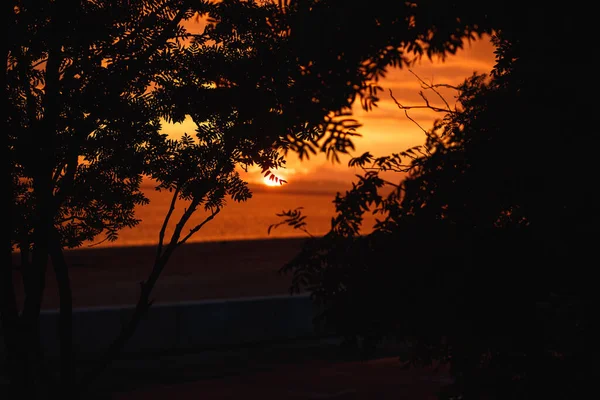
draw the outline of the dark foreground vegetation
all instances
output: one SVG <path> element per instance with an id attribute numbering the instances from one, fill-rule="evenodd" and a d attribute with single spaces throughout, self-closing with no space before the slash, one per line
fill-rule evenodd
<path id="1" fill-rule="evenodd" d="M 355 100 L 368 110 L 377 105 L 380 79 L 389 66 L 406 67 L 420 57 L 444 57 L 484 34 L 494 38 L 498 57 L 492 76 L 469 78 L 460 88 L 460 107 L 448 111 L 428 134 L 426 146 L 380 158 L 367 154 L 351 161 L 367 170 L 354 189 L 336 200 L 339 212 L 327 237 L 312 242 L 287 268 L 328 307 L 324 320 L 368 348 L 385 336 L 393 336 L 415 347 L 410 363 L 449 362 L 457 383 L 450 395 L 466 398 L 577 398 L 593 383 L 593 357 L 597 352 L 597 303 L 592 275 L 598 224 L 595 158 L 598 146 L 589 101 L 595 27 L 590 8 L 570 4 L 539 7 L 518 2 L 349 2 L 338 0 L 255 2 L 230 0 L 217 3 L 190 0 L 48 1 L 15 0 L 3 2 L 2 83 L 5 192 L 8 218 L 3 225 L 6 251 L 0 274 L 0 309 L 12 397 L 83 398 L 114 358 L 118 357 L 152 303 L 152 290 L 176 249 L 217 216 L 227 201 L 244 201 L 252 195 L 236 169 L 258 164 L 267 176 L 285 163 L 285 154 L 293 151 L 304 157 L 322 151 L 334 161 L 351 147 L 360 125 L 349 114 Z M 116 240 L 120 229 L 137 224 L 134 208 L 147 202 L 139 187 L 145 178 L 173 196 L 147 278 L 141 284 L 135 313 L 102 359 L 91 368 L 77 366 L 72 337 L 72 293 L 64 250 L 103 240 Z M 52 268 L 60 291 L 60 367 L 48 372 L 40 345 L 39 317 L 47 268 Z M 380 209 L 382 218 L 372 235 L 357 236 L 361 212 Z M 379 195 L 386 183 L 377 175 L 382 168 L 410 172 L 387 196 Z M 195 132 L 174 139 L 163 132 L 164 123 L 187 120 L 196 124 Z M 22 305 L 15 298 L 15 274 L 21 274 L 25 295 Z M 171 212 L 185 200 L 185 212 L 175 221 Z M 191 30 L 194 21 L 207 21 L 207 30 Z M 21 254 L 18 273 L 12 263 L 13 250 Z M 293 225 L 303 228 L 300 215 L 289 214 Z M 201 222 L 189 225 L 196 212 L 204 212 Z"/>

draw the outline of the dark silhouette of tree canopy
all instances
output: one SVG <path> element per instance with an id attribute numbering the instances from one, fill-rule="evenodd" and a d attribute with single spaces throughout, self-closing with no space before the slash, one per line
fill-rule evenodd
<path id="1" fill-rule="evenodd" d="M 156 262 L 143 285 L 135 315 L 99 365 L 103 368 L 124 345 L 150 304 L 152 288 L 174 250 L 217 214 L 227 199 L 243 201 L 251 195 L 235 169 L 258 163 L 267 175 L 284 163 L 282 155 L 291 150 L 304 157 L 321 150 L 334 159 L 350 147 L 359 124 L 349 116 L 350 105 L 358 98 L 367 110 L 377 103 L 378 81 L 389 66 L 409 65 L 419 55 L 440 56 L 457 51 L 468 38 L 503 28 L 511 50 L 520 55 L 536 49 L 534 37 L 524 44 L 514 39 L 528 29 L 528 14 L 507 23 L 508 7 L 497 10 L 495 5 L 449 4 L 427 1 L 404 3 L 381 1 L 349 5 L 339 0 L 259 3 L 229 0 L 217 3 L 179 0 L 149 1 L 118 1 L 14 1 L 6 3 L 3 75 L 7 162 L 5 174 L 10 192 L 8 248 L 19 247 L 26 296 L 22 307 L 17 306 L 13 283 L 12 256 L 2 269 L 2 323 L 13 384 L 33 397 L 47 394 L 40 377 L 39 318 L 48 256 L 51 260 L 60 291 L 61 384 L 55 389 L 64 396 L 72 395 L 75 377 L 71 340 L 71 300 L 68 268 L 63 258 L 63 248 L 76 247 L 103 234 L 107 240 L 115 240 L 119 229 L 137 224 L 133 207 L 147 202 L 139 188 L 144 176 L 155 180 L 158 189 L 173 192 L 172 209 L 166 210 L 165 227 L 169 224 L 176 201 L 185 200 L 189 205 L 167 241 L 164 228 L 159 234 Z M 190 117 L 197 126 L 196 132 L 179 139 L 168 138 L 161 130 L 161 121 L 180 122 Z M 205 32 L 192 35 L 181 24 L 200 15 L 210 18 Z M 191 214 L 203 207 L 209 213 L 206 221 L 186 229 Z M 517 70 L 529 79 L 532 62 Z M 509 56 L 509 66 L 518 65 Z"/>
<path id="2" fill-rule="evenodd" d="M 282 270 L 293 273 L 294 289 L 306 289 L 327 306 L 321 318 L 351 339 L 358 339 L 367 350 L 389 335 L 412 346 L 412 352 L 402 355 L 409 364 L 449 363 L 455 382 L 445 395 L 449 398 L 580 398 L 593 388 L 598 331 L 598 302 L 593 278 L 594 242 L 597 238 L 598 219 L 595 207 L 599 199 L 593 184 L 597 171 L 594 156 L 597 140 L 594 127 L 582 113 L 586 86 L 559 71 L 552 59 L 555 50 L 572 47 L 574 71 L 587 70 L 591 25 L 583 9 L 547 8 L 534 12 L 528 10 L 505 20 L 500 12 L 494 15 L 497 62 L 490 77 L 475 75 L 459 86 L 459 108 L 450 108 L 428 133 L 425 145 L 378 159 L 368 153 L 349 162 L 366 170 L 351 190 L 335 198 L 337 213 L 330 232 L 322 238 L 309 240 L 304 250 Z M 359 235 L 364 212 L 373 212 L 380 216 L 371 234 Z M 285 213 L 283 223 L 307 229 L 301 213 Z M 401 183 L 383 181 L 381 171 L 409 172 Z"/>
<path id="3" fill-rule="evenodd" d="M 9 264 L 3 287 L 7 297 L 2 309 L 3 327 L 12 382 L 30 397 L 48 394 L 41 386 L 38 318 L 43 294 L 47 257 L 51 257 L 60 293 L 61 389 L 66 397 L 73 384 L 71 313 L 72 305 L 68 272 L 62 253 L 62 247 L 75 247 L 105 231 L 109 240 L 114 239 L 118 229 L 136 224 L 133 207 L 146 201 L 139 189 L 143 174 L 147 173 L 153 152 L 164 140 L 159 131 L 159 116 L 150 88 L 163 68 L 173 67 L 167 53 L 178 45 L 173 41 L 185 33 L 178 26 L 181 20 L 192 16 L 194 10 L 174 8 L 175 2 L 113 2 L 109 3 L 45 2 L 15 2 L 7 17 L 8 43 L 6 77 L 8 147 L 11 163 L 8 175 L 12 177 L 13 231 L 9 237 L 11 246 L 18 245 L 22 258 L 21 268 L 26 297 L 21 308 L 16 305 Z"/>

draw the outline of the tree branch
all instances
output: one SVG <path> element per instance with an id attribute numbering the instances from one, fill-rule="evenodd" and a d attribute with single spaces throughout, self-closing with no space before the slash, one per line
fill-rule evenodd
<path id="1" fill-rule="evenodd" d="M 409 68 L 409 72 L 417 78 L 421 84 L 422 89 L 431 90 L 443 101 L 446 106 L 446 110 L 439 108 L 438 109 L 432 108 L 434 111 L 451 112 L 452 111 L 444 96 L 441 95 L 437 89 L 438 87 L 442 87 L 456 90 L 456 91 L 460 90 L 456 87 L 448 84 L 429 84 L 427 83 Z M 428 105 L 429 105 L 427 100 L 420 91 L 421 96 L 424 98 Z"/>
<path id="2" fill-rule="evenodd" d="M 164 241 L 165 232 L 175 207 L 176 202 L 178 198 L 180 191 L 180 187 L 178 184 L 174 191 L 173 196 L 171 200 L 169 208 L 162 225 L 159 234 L 159 240 L 158 242 L 155 263 L 158 262 L 162 252 Z"/>
<path id="3" fill-rule="evenodd" d="M 73 345 L 72 316 L 73 306 L 72 293 L 67 262 L 65 259 L 59 237 L 59 233 L 54 228 L 51 234 L 49 247 L 49 251 L 55 274 L 59 295 L 59 332 L 60 354 L 60 367 L 61 395 L 65 398 L 69 398 L 69 391 L 72 384 L 73 372 Z"/>
<path id="4" fill-rule="evenodd" d="M 221 210 L 221 209 L 217 207 L 215 211 L 211 212 L 211 215 L 209 216 L 203 221 L 190 230 L 190 232 L 181 240 L 176 244 L 180 245 L 183 244 L 194 234 L 199 230 L 207 223 L 213 219 Z"/>
<path id="5" fill-rule="evenodd" d="M 427 133 L 427 130 L 426 130 L 415 120 L 408 114 L 408 109 L 412 108 L 401 105 L 398 100 L 395 98 L 391 89 L 389 89 L 389 92 L 391 97 L 397 106 L 402 110 L 404 110 L 406 117 L 411 121 L 420 129 L 425 133 Z M 428 107 L 422 106 L 418 106 L 417 107 L 422 108 L 426 108 Z"/>
<path id="6" fill-rule="evenodd" d="M 11 238 L 13 234 L 13 220 L 10 216 L 14 211 L 15 197 L 11 175 L 12 168 L 11 157 L 4 157 L 3 162 L 4 172 L 3 176 L 4 186 L 5 212 L 9 217 L 2 225 L 4 241 L 3 257 L 4 261 L 0 267 L 0 322 L 2 327 L 6 361 L 6 372 L 9 379 L 9 385 L 7 396 L 16 398 L 23 395 L 24 362 L 22 340 L 19 330 L 19 315 L 13 277 L 13 262 Z M 1 107 L 6 111 L 9 107 L 9 93 L 7 83 L 7 78 L 9 51 L 9 38 L 5 37 L 1 44 L 0 56 L 2 61 L 0 73 Z M 2 24 L 8 33 L 12 27 L 11 18 L 14 11 L 15 1 L 5 1 L 2 7 Z M 9 149 L 9 126 L 6 116 L 0 121 L 5 152 Z"/>

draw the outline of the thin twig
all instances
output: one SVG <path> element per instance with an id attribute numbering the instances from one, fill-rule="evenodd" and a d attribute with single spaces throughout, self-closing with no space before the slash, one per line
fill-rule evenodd
<path id="1" fill-rule="evenodd" d="M 456 87 L 448 84 L 432 84 L 434 83 L 429 84 L 427 83 L 409 68 L 409 72 L 415 76 L 419 81 L 423 89 L 431 90 L 443 101 L 446 106 L 447 110 L 439 109 L 448 112 L 452 112 L 452 111 L 444 96 L 441 95 L 437 89 L 437 88 L 441 87 L 453 89 L 457 91 L 460 90 Z M 423 96 L 421 91 L 421 95 Z"/>
<path id="2" fill-rule="evenodd" d="M 169 209 L 166 215 L 159 233 L 159 239 L 157 247 L 156 258 L 157 262 L 161 255 L 163 247 L 164 241 L 165 232 L 175 207 L 176 202 L 179 195 L 180 189 L 179 184 L 175 189 L 170 204 Z"/>
<path id="3" fill-rule="evenodd" d="M 427 130 L 426 130 L 415 120 L 408 114 L 408 109 L 413 108 L 415 108 L 413 107 L 406 107 L 399 103 L 399 101 L 395 98 L 391 89 L 389 89 L 389 92 L 391 97 L 397 106 L 402 110 L 404 110 L 406 117 L 425 133 L 427 133 Z M 421 106 L 420 107 L 421 108 L 425 108 L 427 107 Z M 419 106 L 415 106 L 415 107 L 419 107 Z"/>
<path id="4" fill-rule="evenodd" d="M 108 236 L 106 237 L 102 240 L 98 242 L 90 244 L 90 245 L 87 246 L 89 247 L 94 247 L 99 245 L 105 242 L 110 238 Z"/>
<path id="5" fill-rule="evenodd" d="M 403 173 L 408 172 L 412 169 L 412 165 L 401 165 L 397 167 L 389 167 L 383 171 L 381 167 L 369 166 L 371 167 L 362 167 L 362 168 L 365 172 L 369 172 L 373 171 L 380 172 L 378 171 L 388 172 Z"/>
<path id="6" fill-rule="evenodd" d="M 189 238 L 199 230 L 207 223 L 213 219 L 221 210 L 218 206 L 215 211 L 211 212 L 211 215 L 209 216 L 203 221 L 190 230 L 190 231 L 184 238 L 180 240 L 177 244 L 178 245 L 184 244 Z"/>

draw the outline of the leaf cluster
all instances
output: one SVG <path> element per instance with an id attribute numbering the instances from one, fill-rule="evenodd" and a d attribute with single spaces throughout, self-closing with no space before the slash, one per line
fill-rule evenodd
<path id="1" fill-rule="evenodd" d="M 478 398 L 572 398 L 582 394 L 582 376 L 591 377 L 588 369 L 593 358 L 585 350 L 598 330 L 594 322 L 597 306 L 584 257 L 591 255 L 590 237 L 595 236 L 589 221 L 597 219 L 590 199 L 597 198 L 589 184 L 594 174 L 591 151 L 581 149 L 577 174 L 553 167 L 548 154 L 559 154 L 565 142 L 577 146 L 584 123 L 571 120 L 572 114 L 555 114 L 546 80 L 540 80 L 534 67 L 544 65 L 539 55 L 520 51 L 533 40 L 521 31 L 518 42 L 512 33 L 493 38 L 499 44 L 497 67 L 490 76 L 474 75 L 459 86 L 459 107 L 439 120 L 427 132 L 425 145 L 412 151 L 376 158 L 368 152 L 351 160 L 351 164 L 366 170 L 349 192 L 335 199 L 338 212 L 327 235 L 310 240 L 300 254 L 281 270 L 293 274 L 293 290 L 308 290 L 324 307 L 322 321 L 370 350 L 384 339 L 394 339 L 406 347 L 401 357 L 409 366 L 448 363 L 455 381 L 445 395 L 449 398 L 459 396 Z M 365 211 L 381 214 L 370 234 L 360 234 Z M 582 93 L 575 83 L 558 82 L 551 88 L 561 94 Z M 407 174 L 400 184 L 382 181 L 380 172 L 395 171 Z M 552 36 L 558 44 L 565 37 Z"/>

